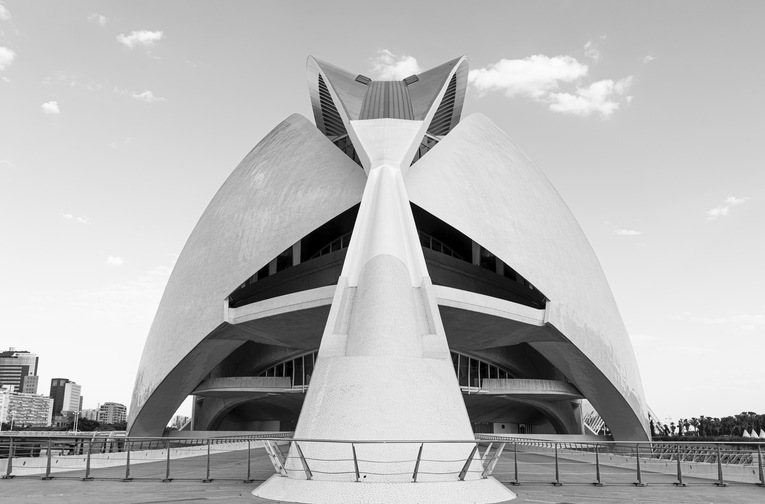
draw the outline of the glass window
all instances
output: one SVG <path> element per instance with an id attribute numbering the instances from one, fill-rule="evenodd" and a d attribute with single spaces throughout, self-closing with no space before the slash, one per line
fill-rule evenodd
<path id="1" fill-rule="evenodd" d="M 294 360 L 294 371 L 295 369 L 294 375 L 293 386 L 298 387 L 304 385 L 304 374 L 303 376 L 304 369 L 303 356 Z"/>
<path id="2" fill-rule="evenodd" d="M 459 365 L 458 381 L 460 386 L 468 386 L 468 358 L 462 355 L 458 355 Z"/>
<path id="3" fill-rule="evenodd" d="M 313 354 L 305 356 L 304 360 L 305 376 L 305 384 L 308 385 L 310 384 L 311 375 L 313 374 L 314 362 Z"/>
<path id="4" fill-rule="evenodd" d="M 477 360 L 469 358 L 470 364 L 470 387 L 479 387 L 479 383 L 478 366 L 479 362 Z"/>
<path id="5" fill-rule="evenodd" d="M 480 267 L 486 269 L 493 271 L 496 271 L 496 257 L 492 253 L 485 249 L 486 248 L 481 247 L 480 252 Z"/>
<path id="6" fill-rule="evenodd" d="M 277 256 L 276 263 L 276 268 L 277 272 L 284 270 L 293 266 L 293 258 L 292 247 L 289 248 Z"/>

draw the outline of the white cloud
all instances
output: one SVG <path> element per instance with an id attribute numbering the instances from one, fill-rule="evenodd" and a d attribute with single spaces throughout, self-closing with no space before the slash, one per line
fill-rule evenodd
<path id="1" fill-rule="evenodd" d="M 60 110 L 57 101 L 50 101 L 41 105 L 41 107 L 44 113 L 49 114 L 60 114 Z"/>
<path id="2" fill-rule="evenodd" d="M 141 30 L 139 31 L 132 31 L 130 35 L 119 34 L 116 38 L 119 42 L 132 49 L 134 47 L 138 45 L 151 46 L 156 42 L 164 38 L 164 31 L 153 31 Z"/>
<path id="3" fill-rule="evenodd" d="M 647 64 L 655 60 L 657 58 L 654 56 L 650 55 L 646 55 L 642 60 L 644 64 Z"/>
<path id="4" fill-rule="evenodd" d="M 633 236 L 640 235 L 643 233 L 640 231 L 628 229 L 617 229 L 614 231 L 616 235 L 625 236 Z"/>
<path id="5" fill-rule="evenodd" d="M 728 196 L 723 204 L 711 209 L 706 211 L 707 216 L 707 220 L 715 220 L 720 217 L 724 217 L 728 215 L 729 212 L 732 207 L 740 205 L 744 203 L 750 199 L 749 197 L 738 198 L 733 196 Z"/>
<path id="6" fill-rule="evenodd" d="M 11 19 L 11 15 L 7 8 L 2 4 L 0 4 L 0 20 L 5 21 L 9 20 Z"/>
<path id="7" fill-rule="evenodd" d="M 118 94 L 130 96 L 134 99 L 148 103 L 152 103 L 156 102 L 165 101 L 165 97 L 159 97 L 155 96 L 152 92 L 148 90 L 138 93 L 134 91 L 130 91 L 123 89 L 118 88 L 114 87 L 114 92 Z"/>
<path id="8" fill-rule="evenodd" d="M 112 266 L 120 266 L 124 264 L 124 260 L 121 258 L 122 257 L 109 255 L 105 260 L 105 264 Z"/>
<path id="9" fill-rule="evenodd" d="M 67 220 L 71 220 L 77 222 L 81 224 L 89 224 L 90 222 L 90 217 L 76 216 L 70 213 L 63 213 L 62 212 L 61 217 Z"/>
<path id="10" fill-rule="evenodd" d="M 131 93 L 131 97 L 137 100 L 142 101 L 148 103 L 153 103 L 159 101 L 165 101 L 165 97 L 157 97 L 150 91 L 146 90 L 140 93 L 134 93 L 136 92 Z"/>
<path id="11" fill-rule="evenodd" d="M 588 41 L 584 47 L 584 52 L 585 56 L 597 64 L 601 59 L 601 53 L 592 41 Z"/>
<path id="12" fill-rule="evenodd" d="M 101 26 L 106 26 L 104 25 L 108 23 L 108 18 L 100 14 L 96 13 L 92 13 L 88 16 L 87 20 L 92 23 L 97 24 Z"/>
<path id="13" fill-rule="evenodd" d="M 562 55 L 551 57 L 542 54 L 538 54 L 521 59 L 503 59 L 496 63 L 470 71 L 468 79 L 471 88 L 478 92 L 479 97 L 491 91 L 501 91 L 508 97 L 525 97 L 547 105 L 551 111 L 584 116 L 598 114 L 604 119 L 609 117 L 624 104 L 630 103 L 633 97 L 627 94 L 633 82 L 632 76 L 616 80 L 612 79 L 604 79 L 588 84 L 582 82 L 589 76 L 589 66 L 570 56 Z M 585 46 L 585 55 L 597 64 L 601 57 L 594 42 L 590 41 Z M 575 87 L 566 91 L 565 87 Z"/>
<path id="14" fill-rule="evenodd" d="M 526 58 L 513 60 L 503 59 L 496 63 L 485 68 L 474 69 L 469 72 L 469 83 L 482 95 L 490 91 L 503 91 L 506 96 L 511 97 L 520 95 L 542 100 L 550 91 L 558 89 L 561 83 L 576 81 L 586 76 L 588 72 L 588 67 L 569 56 L 562 56 L 550 57 L 543 55 L 534 55 Z"/>
<path id="15" fill-rule="evenodd" d="M 16 167 L 12 162 L 8 160 L 3 159 L 1 160 L 0 161 L 0 167 L 16 168 Z"/>
<path id="16" fill-rule="evenodd" d="M 371 58 L 372 69 L 372 73 L 375 78 L 381 80 L 401 80 L 414 74 L 422 73 L 422 69 L 419 65 L 416 59 L 412 56 L 400 55 L 396 55 L 387 49 L 380 49 L 374 58 Z"/>
<path id="17" fill-rule="evenodd" d="M 550 110 L 584 116 L 588 116 L 594 113 L 599 113 L 603 119 L 611 116 L 624 102 L 628 103 L 633 99 L 627 93 L 632 83 L 632 76 L 615 81 L 608 79 L 595 82 L 584 88 L 579 87 L 574 94 L 570 93 L 550 93 L 548 100 Z"/>
<path id="18" fill-rule="evenodd" d="M 0 70 L 4 70 L 13 63 L 14 59 L 15 59 L 16 53 L 12 50 L 6 47 L 0 46 Z"/>

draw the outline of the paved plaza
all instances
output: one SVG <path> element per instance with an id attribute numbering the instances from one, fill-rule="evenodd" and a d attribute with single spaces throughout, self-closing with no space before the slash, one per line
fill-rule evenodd
<path id="1" fill-rule="evenodd" d="M 250 472 L 252 482 L 243 482 L 247 474 L 246 452 L 239 451 L 215 454 L 210 462 L 210 483 L 202 482 L 207 472 L 205 456 L 171 461 L 171 482 L 160 481 L 165 477 L 166 465 L 159 461 L 131 467 L 132 482 L 123 482 L 124 468 L 118 467 L 92 470 L 93 481 L 82 481 L 83 471 L 53 472 L 54 478 L 43 482 L 38 475 L 0 480 L 0 504 L 140 504 L 217 502 L 222 503 L 262 503 L 271 502 L 253 497 L 250 492 L 274 472 L 264 450 L 253 450 Z M 633 486 L 634 474 L 627 469 L 603 467 L 601 476 L 606 485 L 602 487 L 593 486 L 592 464 L 566 463 L 560 467 L 562 486 L 553 486 L 554 467 L 552 458 L 543 455 L 521 454 L 519 460 L 521 486 L 510 486 L 518 497 L 513 503 L 556 504 L 614 503 L 732 504 L 765 503 L 765 489 L 752 484 L 732 483 L 724 488 L 717 488 L 710 480 L 685 478 L 686 487 L 675 487 L 673 476 L 651 473 L 644 473 L 645 488 Z M 494 475 L 509 486 L 514 477 L 512 455 L 505 455 L 497 467 Z"/>

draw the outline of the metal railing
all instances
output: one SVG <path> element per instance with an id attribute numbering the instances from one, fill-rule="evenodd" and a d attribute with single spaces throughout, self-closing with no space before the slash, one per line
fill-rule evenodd
<path id="1" fill-rule="evenodd" d="M 686 486 L 689 478 L 695 483 L 727 486 L 729 482 L 748 483 L 765 486 L 765 476 L 762 444 L 734 442 L 729 443 L 709 442 L 627 442 L 621 441 L 579 442 L 555 441 L 503 435 L 479 434 L 480 439 L 506 442 L 513 456 L 512 472 L 495 475 L 499 478 L 508 477 L 511 484 L 542 482 L 546 481 L 555 485 L 562 485 L 564 480 L 573 483 L 589 482 L 598 486 L 605 485 L 605 480 L 617 484 L 632 483 L 637 486 L 644 486 L 648 484 L 672 484 L 676 486 Z"/>
<path id="2" fill-rule="evenodd" d="M 212 481 L 213 460 L 222 455 L 221 467 L 236 468 L 233 474 L 230 470 L 216 475 L 216 479 L 231 479 L 253 481 L 252 452 L 263 445 L 258 441 L 265 436 L 273 443 L 291 437 L 292 433 L 275 433 L 217 437 L 168 437 L 156 438 L 134 437 L 101 437 L 94 435 L 31 435 L 22 432 L 0 436 L 0 477 L 4 479 L 28 476 L 44 479 L 61 478 L 94 479 L 94 471 L 99 471 L 98 479 L 119 479 L 126 482 L 135 479 L 148 479 L 168 481 L 175 479 L 200 479 L 204 481 Z M 242 475 L 241 466 L 247 467 Z M 265 479 L 261 473 L 258 478 Z"/>
<path id="3" fill-rule="evenodd" d="M 179 437 L 149 438 L 81 436 L 31 436 L 22 434 L 0 436 L 0 475 L 4 478 L 22 477 L 132 480 L 137 479 L 210 481 L 219 479 L 261 481 L 275 474 L 292 479 L 367 482 L 384 481 L 389 482 L 460 481 L 494 477 L 506 484 L 566 484 L 570 483 L 654 485 L 659 484 L 675 485 L 749 483 L 765 486 L 762 445 L 756 443 L 618 442 L 572 442 L 483 434 L 472 440 L 335 440 L 294 438 L 292 433 L 274 433 L 208 438 Z"/>

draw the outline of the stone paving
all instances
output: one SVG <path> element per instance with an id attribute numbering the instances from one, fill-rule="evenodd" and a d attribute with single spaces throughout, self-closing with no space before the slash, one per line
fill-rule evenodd
<path id="1" fill-rule="evenodd" d="M 42 481 L 38 475 L 0 480 L 0 504 L 127 504 L 202 503 L 207 502 L 264 504 L 269 501 L 255 498 L 249 492 L 274 472 L 263 450 L 255 450 L 252 455 L 251 482 L 242 482 L 247 473 L 246 461 L 240 452 L 217 454 L 211 458 L 210 483 L 201 482 L 206 475 L 206 460 L 202 457 L 172 461 L 171 474 L 173 481 L 165 483 L 160 481 L 165 475 L 165 464 L 158 462 L 135 467 L 131 474 L 136 479 L 123 483 L 124 469 L 118 467 L 93 470 L 93 481 L 81 481 L 84 471 L 56 472 L 52 480 Z M 632 485 L 633 476 L 630 471 L 616 468 L 604 468 L 602 474 L 607 486 L 597 487 L 592 485 L 592 466 L 585 464 L 561 466 L 563 486 L 553 486 L 554 468 L 549 457 L 526 455 L 520 460 L 523 470 L 518 474 L 523 484 L 510 487 L 519 497 L 512 503 L 545 504 L 627 503 L 717 504 L 765 503 L 765 489 L 752 484 L 734 483 L 719 489 L 711 481 L 688 478 L 686 487 L 674 487 L 672 476 L 647 474 L 648 487 L 636 487 Z M 514 478 L 512 459 L 504 456 L 495 473 L 499 480 L 509 485 Z"/>

